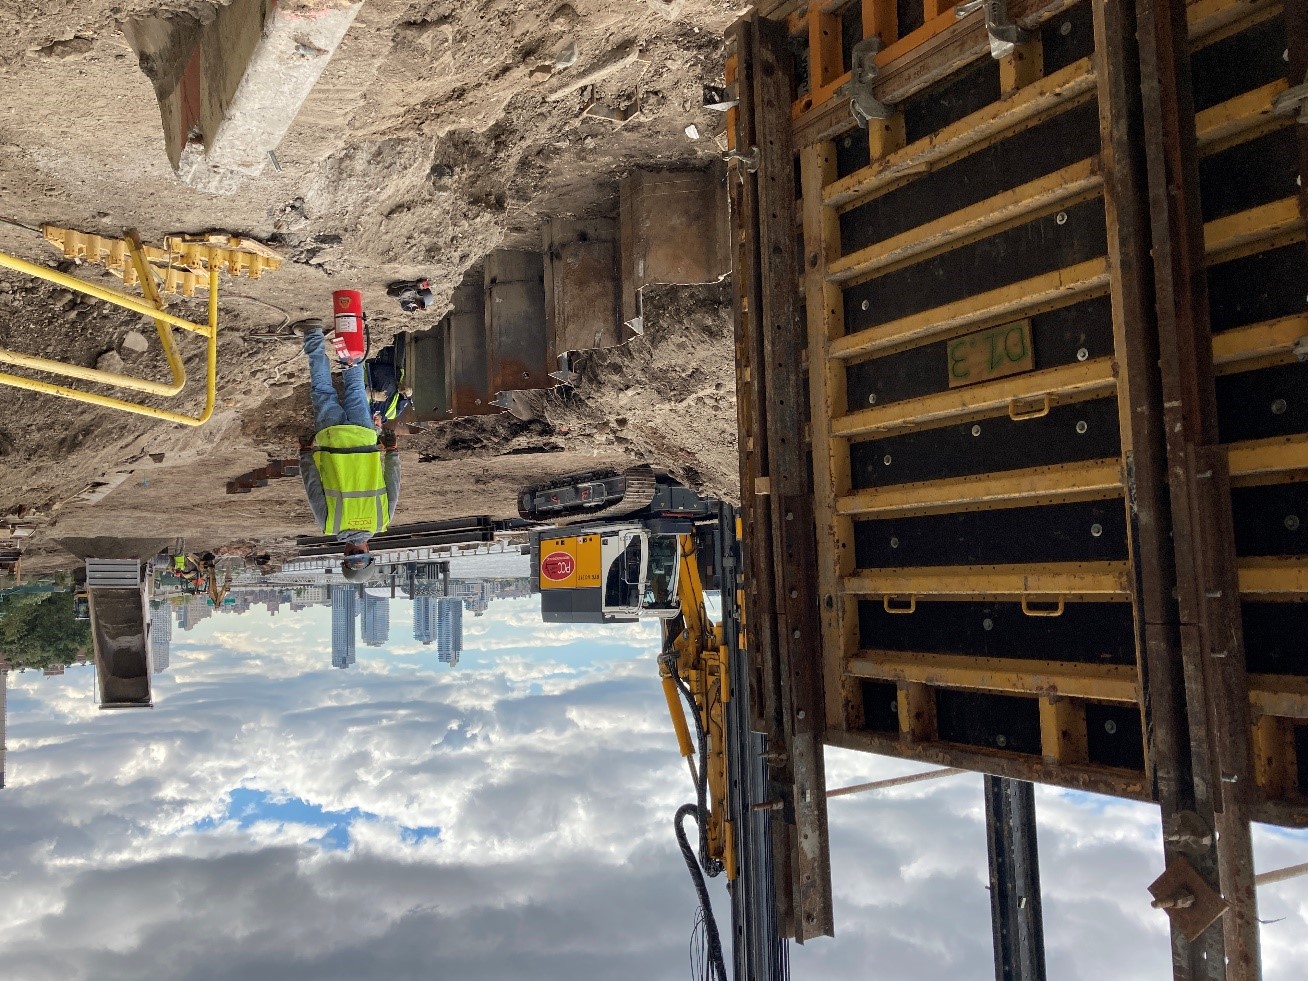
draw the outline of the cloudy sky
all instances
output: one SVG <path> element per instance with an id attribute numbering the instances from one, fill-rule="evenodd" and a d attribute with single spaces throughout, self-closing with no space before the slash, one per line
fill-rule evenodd
<path id="1" fill-rule="evenodd" d="M 174 638 L 172 666 L 156 683 L 155 710 L 108 713 L 95 710 L 89 668 L 72 668 L 62 678 L 10 675 L 8 788 L 0 792 L 0 976 L 16 979 L 508 979 L 685 979 L 696 902 L 671 832 L 671 815 L 692 793 L 665 716 L 650 627 L 578 628 L 542 625 L 532 599 L 497 601 L 483 618 L 465 616 L 463 660 L 453 671 L 408 638 L 409 602 L 391 601 L 392 644 L 382 650 L 358 646 L 358 664 L 346 672 L 331 669 L 329 610 L 217 616 Z M 980 778 L 969 776 L 832 801 L 830 810 L 838 937 L 791 948 L 794 978 L 985 979 L 993 978 Z M 1165 918 L 1148 908 L 1145 886 L 1162 870 L 1156 810 L 1143 806 L 1043 789 L 1037 792 L 1050 978 L 1169 978 Z M 1261 890 L 1267 978 L 1300 979 L 1308 962 L 1308 878 Z M 831 750 L 827 782 L 836 786 L 912 771 L 910 764 Z M 1257 842 L 1260 870 L 1308 860 L 1308 838 L 1260 829 Z"/>

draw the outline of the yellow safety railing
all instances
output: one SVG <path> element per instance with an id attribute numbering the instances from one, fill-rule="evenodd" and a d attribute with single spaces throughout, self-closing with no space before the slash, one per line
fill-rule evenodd
<path id="1" fill-rule="evenodd" d="M 23 274 L 39 278 L 153 319 L 173 380 L 168 384 L 1 349 L 1 363 L 160 396 L 177 396 L 186 385 L 186 370 L 171 333 L 174 327 L 205 336 L 207 343 L 205 406 L 197 417 L 0 371 L 0 384 L 191 426 L 202 426 L 212 416 L 216 394 L 219 262 L 208 262 L 208 324 L 198 324 L 164 310 L 154 274 L 137 235 L 128 233 L 126 240 L 137 275 L 145 293 L 144 299 L 112 289 L 0 252 L 0 266 Z"/>

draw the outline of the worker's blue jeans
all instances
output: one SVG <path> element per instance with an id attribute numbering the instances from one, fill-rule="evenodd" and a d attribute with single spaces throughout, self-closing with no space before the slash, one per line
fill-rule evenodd
<path id="1" fill-rule="evenodd" d="M 325 347 L 325 341 L 321 329 L 310 329 L 304 333 L 303 350 L 308 360 L 316 431 L 343 424 L 373 428 L 372 415 L 364 382 L 364 371 L 361 363 L 342 368 L 343 398 L 338 398 L 332 379 L 331 365 Z"/>

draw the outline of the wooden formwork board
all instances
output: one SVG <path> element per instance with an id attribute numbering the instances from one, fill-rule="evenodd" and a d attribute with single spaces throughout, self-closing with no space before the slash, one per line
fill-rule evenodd
<path id="1" fill-rule="evenodd" d="M 814 586 L 822 636 L 826 743 L 1160 803 L 1167 869 L 1185 863 L 1231 904 L 1220 925 L 1192 939 L 1173 928 L 1174 976 L 1253 978 L 1259 969 L 1249 821 L 1308 826 L 1308 664 L 1300 642 L 1308 625 L 1308 365 L 1308 129 L 1290 98 L 1308 79 L 1308 6 L 1268 0 L 1087 0 L 1010 3 L 1034 36 L 1005 59 L 940 54 L 972 28 L 965 20 L 904 46 L 884 19 L 905 4 L 863 3 L 861 31 L 898 45 L 873 86 L 906 85 L 889 118 L 847 135 L 813 122 L 833 104 L 841 54 L 858 36 L 842 4 L 796 5 L 785 30 L 810 38 L 797 75 L 813 106 L 790 107 L 801 246 L 793 266 L 781 234 L 758 249 L 760 212 L 793 227 L 784 210 L 760 203 L 742 166 L 734 166 L 739 255 L 756 250 L 736 298 L 743 333 L 773 330 L 769 312 L 800 277 L 807 350 L 794 365 L 805 375 L 816 566 L 786 564 L 777 552 L 774 440 L 784 380 L 764 345 L 739 344 L 743 492 L 754 492 L 752 541 L 766 540 L 776 600 Z M 731 119 L 736 150 L 766 159 L 760 107 L 744 94 L 757 68 L 738 37 L 729 73 L 743 95 Z M 1192 818 L 1217 833 L 1200 838 L 1174 833 Z"/>
<path id="2" fill-rule="evenodd" d="M 1002 766 L 1025 756 L 1045 779 L 1140 797 L 1150 784 L 1141 683 L 1142 613 L 1136 600 L 1140 551 L 1127 498 L 1137 483 L 1127 467 L 1144 451 L 1132 422 L 1133 375 L 1149 354 L 1133 347 L 1125 324 L 1143 294 L 1131 234 L 1114 195 L 1121 177 L 1105 138 L 1116 95 L 1098 72 L 1094 18 L 1084 2 L 1024 47 L 1027 60 L 1050 70 L 1021 77 L 992 60 L 962 73 L 987 99 L 954 86 L 934 116 L 908 107 L 899 111 L 856 170 L 837 140 L 801 150 L 814 468 L 823 563 L 828 739 L 848 745 L 870 738 L 880 749 L 927 760 L 959 753 Z M 988 375 L 1003 338 L 1030 363 L 1017 373 Z M 980 345 L 980 376 L 951 386 L 950 375 Z"/>
<path id="3" fill-rule="evenodd" d="M 797 369 L 807 342 L 794 278 L 799 259 L 796 237 L 793 152 L 788 125 L 790 64 L 784 25 L 753 17 L 735 27 L 741 107 L 736 116 L 736 144 L 758 146 L 757 167 L 752 171 L 733 165 L 736 234 L 735 263 L 739 403 L 747 415 L 741 434 L 742 492 L 747 540 L 750 639 L 759 697 L 774 764 L 773 781 L 783 805 L 782 820 L 774 822 L 774 855 L 778 874 L 779 918 L 783 934 L 802 940 L 834 932 L 825 799 L 819 598 L 813 577 L 776 576 L 777 569 L 809 570 L 817 566 L 807 442 L 802 429 L 806 410 L 803 377 Z"/>
<path id="4" fill-rule="evenodd" d="M 1155 519 L 1167 515 L 1155 342 L 1133 327 L 1152 316 L 1142 178 L 1131 172 L 1129 131 L 1114 115 L 1137 97 L 1123 88 L 1121 70 L 1097 75 L 1112 39 L 1109 5 L 1087 2 L 1062 10 L 1054 76 L 1031 77 L 998 100 L 903 147 L 888 143 L 859 170 L 841 176 L 839 147 L 831 140 L 800 149 L 811 434 L 825 650 L 828 730 L 861 730 L 860 702 L 867 685 L 850 682 L 847 660 L 881 649 L 875 638 L 889 631 L 908 653 L 924 654 L 947 638 L 974 634 L 972 656 L 1003 648 L 1014 661 L 1058 656 L 1130 667 L 1137 713 L 1090 749 L 1086 765 L 1104 767 L 1104 786 L 1138 784 L 1130 768 L 1152 780 L 1140 673 L 1148 670 L 1145 626 L 1176 621 L 1166 595 L 1175 572 Z M 1222 102 L 1198 107 L 1222 132 L 1201 175 L 1235 200 L 1208 215 L 1209 279 L 1215 314 L 1218 390 L 1222 423 L 1246 438 L 1229 441 L 1238 561 L 1231 569 L 1263 638 L 1277 615 L 1297 614 L 1305 564 L 1297 541 L 1308 532 L 1308 405 L 1296 347 L 1308 322 L 1302 280 L 1303 226 L 1293 118 L 1276 125 L 1250 91 L 1274 97 L 1288 85 L 1254 70 L 1245 88 L 1227 80 Z M 1022 325 L 1019 345 L 1035 352 L 1030 370 L 951 388 L 946 373 L 961 344 L 993 344 L 994 332 Z M 1241 24 L 1210 3 L 1189 10 L 1212 43 L 1245 44 Z M 1252 271 L 1279 270 L 1286 287 L 1278 294 L 1223 297 L 1219 285 L 1254 281 Z M 1274 760 L 1279 814 L 1302 793 L 1284 778 L 1298 762 Z M 996 751 L 999 732 L 950 730 L 972 754 Z M 1091 686 L 1063 699 L 1083 714 L 1115 700 Z M 1267 37 L 1268 4 L 1245 5 L 1245 20 Z M 1235 399 L 1251 366 L 1266 398 Z M 901 737 L 920 747 L 922 734 L 891 718 Z M 1120 621 L 1120 635 L 1104 636 L 1087 625 Z M 1224 263 L 1241 264 L 1247 275 L 1220 280 Z M 1241 166 L 1254 167 L 1254 181 L 1239 180 Z M 1101 642 L 1097 649 L 1080 651 L 1088 636 Z"/>
<path id="5" fill-rule="evenodd" d="M 1230 611 L 1242 640 L 1250 688 L 1266 687 L 1268 677 L 1308 679 L 1308 659 L 1287 649 L 1283 638 L 1301 622 L 1308 585 L 1299 572 L 1308 561 L 1308 491 L 1301 450 L 1308 431 L 1308 317 L 1308 251 L 1302 182 L 1308 143 L 1298 110 L 1277 112 L 1278 99 L 1308 78 L 1308 14 L 1301 3 L 1205 4 L 1206 21 L 1190 24 L 1193 105 L 1188 121 L 1197 145 L 1198 203 L 1203 223 L 1203 259 L 1209 326 L 1203 337 L 1213 364 L 1214 439 L 1229 486 L 1224 492 L 1238 568 L 1239 601 Z M 1256 796 L 1308 816 L 1308 759 L 1300 759 L 1295 744 L 1308 746 L 1308 732 L 1297 709 L 1288 703 L 1254 701 L 1253 710 Z"/>

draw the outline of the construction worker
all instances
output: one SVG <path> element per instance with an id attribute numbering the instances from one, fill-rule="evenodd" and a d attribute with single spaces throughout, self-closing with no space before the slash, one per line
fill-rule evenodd
<path id="1" fill-rule="evenodd" d="M 411 403 L 413 391 L 405 379 L 405 369 L 395 345 L 388 345 L 366 363 L 366 374 L 374 426 L 379 429 L 386 423 L 396 421 Z"/>
<path id="2" fill-rule="evenodd" d="M 373 424 L 361 363 L 342 364 L 343 399 L 337 395 L 325 346 L 323 322 L 312 317 L 290 326 L 303 337 L 303 348 L 309 367 L 316 433 L 312 441 L 301 440 L 300 470 L 309 504 L 323 532 L 345 543 L 342 573 L 349 582 L 366 582 L 376 574 L 368 544 L 373 535 L 384 531 L 392 521 L 399 493 L 400 470 L 394 432 L 386 431 L 379 436 Z"/>

